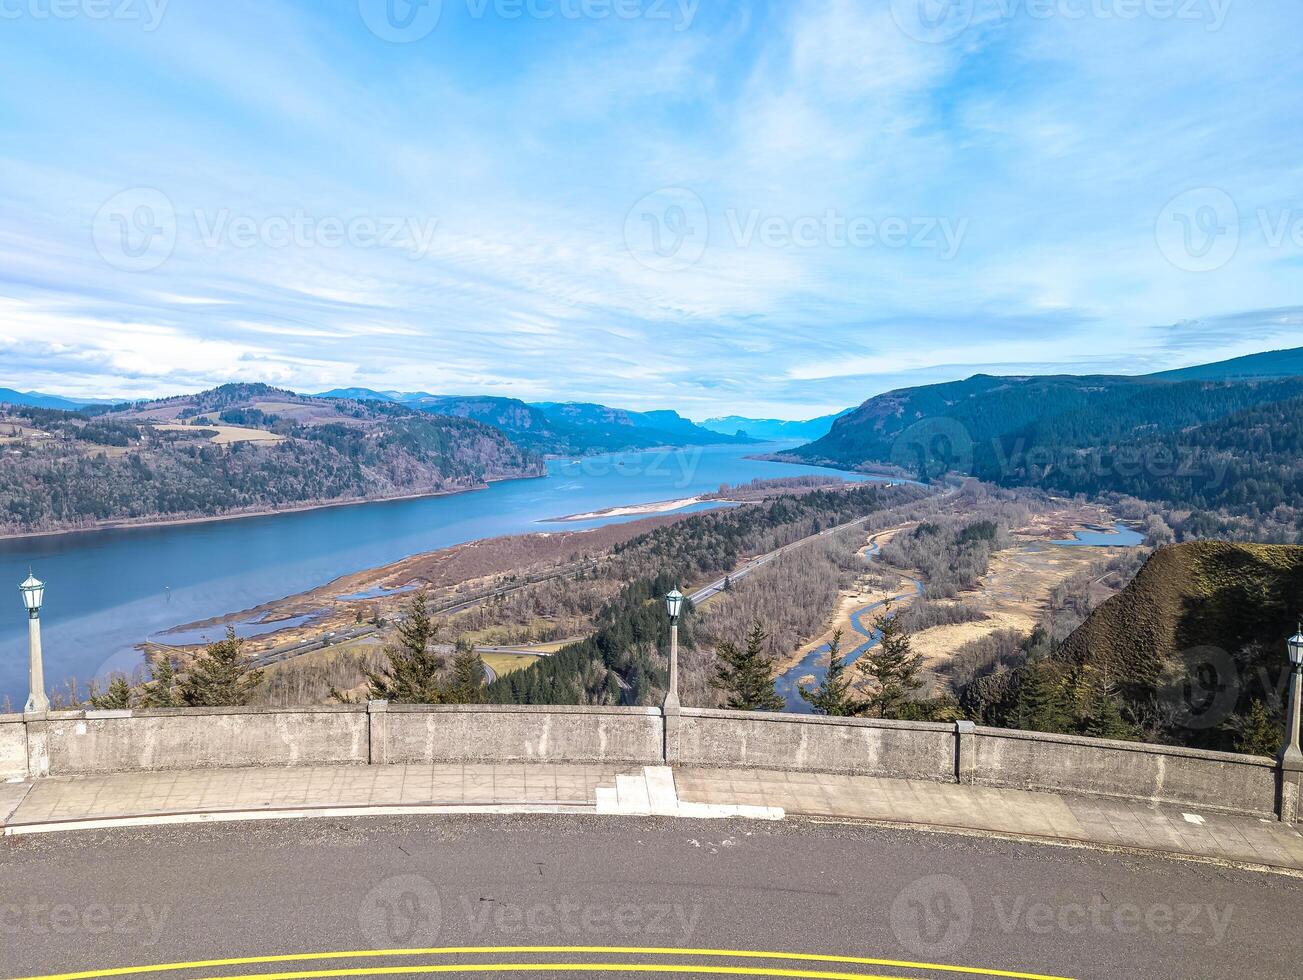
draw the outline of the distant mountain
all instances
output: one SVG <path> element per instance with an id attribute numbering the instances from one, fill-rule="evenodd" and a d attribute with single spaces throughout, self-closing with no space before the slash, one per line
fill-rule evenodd
<path id="1" fill-rule="evenodd" d="M 1303 547 L 1199 541 L 1157 549 L 1126 589 L 1104 602 L 1048 657 L 1006 672 L 994 671 L 967 690 L 964 699 L 984 723 L 1017 725 L 1032 715 L 1060 717 L 1050 730 L 1072 731 L 1071 716 L 1104 693 L 1120 707 L 1123 717 L 1156 729 L 1136 734 L 1203 748 L 1237 750 L 1237 728 L 1257 700 L 1263 702 L 1283 731 L 1278 694 L 1284 690 L 1285 642 L 1303 614 Z"/>
<path id="2" fill-rule="evenodd" d="M 580 447 L 610 451 L 667 447 L 697 446 L 727 443 L 745 443 L 754 441 L 744 436 L 728 435 L 706 429 L 672 411 L 638 412 L 589 403 L 567 403 L 545 402 L 531 406 L 545 414 L 548 419 Z"/>
<path id="3" fill-rule="evenodd" d="M 976 377 L 961 381 L 899 390 L 876 396 L 835 422 L 827 436 L 791 451 L 791 458 L 850 467 L 892 467 L 928 481 L 949 473 L 972 475 L 998 484 L 1039 486 L 1057 492 L 1095 494 L 1114 491 L 1200 510 L 1223 509 L 1244 515 L 1303 512 L 1303 378 L 1215 381 L 1107 376 Z"/>
<path id="4" fill-rule="evenodd" d="M 20 392 L 6 388 L 0 388 L 0 403 L 21 406 L 73 411 L 92 404 L 108 404 L 105 400 L 98 399 L 72 400 L 59 396 L 45 394 L 37 392 Z"/>
<path id="5" fill-rule="evenodd" d="M 1147 376 L 1154 379 L 1173 380 L 1206 380 L 1273 379 L 1295 377 L 1303 377 L 1303 348 L 1290 349 L 1257 353 L 1219 362 L 1167 371 Z"/>
<path id="6" fill-rule="evenodd" d="M 401 402 L 405 399 L 402 393 L 390 391 L 386 392 L 375 391 L 371 389 L 354 387 L 356 388 L 340 388 L 316 394 L 309 397 L 356 400 L 362 401 L 369 400 L 392 402 Z"/>
<path id="7" fill-rule="evenodd" d="M 788 421 L 773 419 L 757 419 L 735 416 L 708 419 L 700 424 L 711 431 L 728 434 L 742 433 L 753 438 L 766 441 L 799 440 L 813 441 L 827 434 L 836 420 L 854 410 L 849 408 L 842 412 L 805 421 Z"/>
<path id="8" fill-rule="evenodd" d="M 31 407 L 1 409 L 0 533 L 20 533 L 264 512 L 318 505 L 472 489 L 492 480 L 545 475 L 542 458 L 512 442 L 501 430 L 469 419 L 438 416 L 395 403 L 309 397 L 259 384 L 231 384 L 193 395 L 124 404 L 91 415 Z"/>

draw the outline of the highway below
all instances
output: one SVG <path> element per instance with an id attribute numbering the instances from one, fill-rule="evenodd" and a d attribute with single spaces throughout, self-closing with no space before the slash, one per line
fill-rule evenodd
<path id="1" fill-rule="evenodd" d="M 11 839 L 0 845 L 0 977 L 69 976 L 324 978 L 350 976 L 693 976 L 876 977 L 1273 978 L 1298 976 L 1296 927 L 1303 881 L 1288 877 L 1089 850 L 797 820 L 778 823 L 541 815 L 485 816 L 313 820 L 106 831 Z"/>

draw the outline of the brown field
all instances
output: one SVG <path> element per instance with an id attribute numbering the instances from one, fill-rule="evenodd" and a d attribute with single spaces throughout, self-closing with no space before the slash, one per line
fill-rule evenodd
<path id="1" fill-rule="evenodd" d="M 216 433 L 209 441 L 218 445 L 228 445 L 245 442 L 259 442 L 278 443 L 284 441 L 285 437 L 266 430 L 220 424 L 216 425 L 205 423 L 203 429 L 213 429 Z M 168 431 L 193 431 L 193 427 L 182 424 L 156 424 L 155 428 Z"/>

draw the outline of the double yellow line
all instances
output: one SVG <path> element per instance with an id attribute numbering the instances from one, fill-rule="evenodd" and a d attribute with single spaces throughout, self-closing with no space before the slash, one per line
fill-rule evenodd
<path id="1" fill-rule="evenodd" d="M 866 966 L 1028 980 L 1069 980 L 1073 978 L 994 969 L 861 957 L 768 951 L 605 946 L 490 946 L 413 949 L 364 950 L 242 957 L 103 969 L 21 978 L 16 980 L 93 980 L 177 971 L 320 961 L 425 956 L 548 954 L 613 954 L 639 956 L 707 957 Z M 276 972 L 195 978 L 201 980 L 316 980 L 331 978 L 459 973 L 526 972 L 628 972 L 800 978 L 807 980 L 909 980 L 898 976 L 762 966 L 736 966 L 715 964 L 582 962 L 576 963 L 525 962 L 521 963 L 448 963 Z"/>

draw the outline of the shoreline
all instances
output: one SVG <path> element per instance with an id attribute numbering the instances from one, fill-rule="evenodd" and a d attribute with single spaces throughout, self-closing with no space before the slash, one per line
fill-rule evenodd
<path id="1" fill-rule="evenodd" d="M 83 527 L 14 533 L 0 533 L 0 544 L 41 538 L 76 535 L 92 535 L 108 531 L 146 530 L 278 516 L 326 509 L 450 496 L 485 491 L 494 484 L 519 480 L 544 479 L 549 475 L 545 473 L 535 476 L 519 476 L 494 478 L 477 485 L 462 488 L 302 504 L 279 508 L 254 510 L 216 515 L 136 521 L 127 520 L 102 522 Z"/>
<path id="2" fill-rule="evenodd" d="M 727 499 L 705 495 L 697 495 L 692 497 L 627 505 L 619 505 L 595 511 L 542 519 L 535 522 L 539 524 L 572 523 L 607 518 L 670 513 L 688 506 L 709 502 L 717 502 L 722 505 L 732 502 Z"/>

